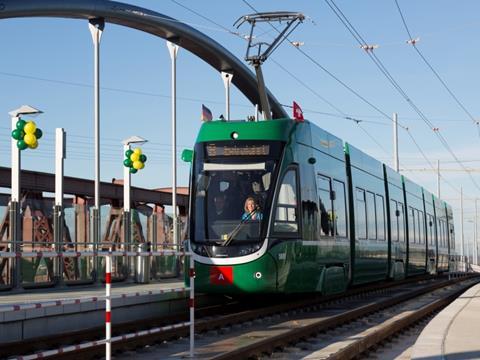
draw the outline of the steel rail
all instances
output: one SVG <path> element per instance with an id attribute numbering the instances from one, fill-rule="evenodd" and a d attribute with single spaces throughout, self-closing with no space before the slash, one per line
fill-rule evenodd
<path id="1" fill-rule="evenodd" d="M 337 360 L 354 359 L 359 355 L 379 344 L 396 334 L 411 326 L 422 319 L 434 312 L 444 308 L 457 298 L 475 283 L 459 289 L 453 293 L 436 300 L 431 303 L 426 305 L 415 311 L 409 312 L 394 317 L 385 323 L 379 326 L 369 334 L 362 338 L 356 340 L 354 343 L 347 346 L 335 353 L 329 356 L 328 360 Z"/>
<path id="2" fill-rule="evenodd" d="M 281 303 L 273 306 L 242 310 L 224 315 L 211 319 L 197 319 L 195 323 L 196 332 L 203 332 L 253 320 L 266 316 L 327 303 L 339 300 L 385 289 L 392 288 L 426 279 L 433 279 L 432 276 L 426 276 L 407 279 L 396 282 L 377 283 L 363 288 L 354 288 L 343 294 L 313 297 L 292 303 Z M 129 336 L 124 334 L 123 338 L 118 338 L 114 346 L 114 351 L 119 349 L 126 350 L 133 349 L 161 341 L 168 341 L 180 337 L 184 337 L 188 336 L 189 326 L 173 328 L 163 332 L 143 330 L 140 330 L 131 324 L 129 328 L 134 330 Z M 70 352 L 67 354 L 58 353 L 48 358 L 55 359 L 67 358 L 70 359 L 84 359 L 85 357 L 102 356 L 104 353 L 104 344 L 98 340 L 96 344 L 91 344 L 92 346 L 75 349 L 75 353 Z M 158 319 L 150 324 L 146 321 L 142 321 L 140 328 L 144 329 L 149 325 L 150 330 L 155 326 L 161 327 L 166 323 Z M 202 317 L 216 312 L 219 308 L 213 308 L 213 311 L 203 310 Z M 123 327 L 121 332 L 128 331 L 128 327 Z M 142 336 L 138 336 L 138 332 L 142 332 Z M 79 335 L 74 339 L 82 339 Z M 117 326 L 116 329 L 120 330 Z"/>
<path id="3" fill-rule="evenodd" d="M 459 278 L 444 281 L 420 288 L 416 290 L 395 296 L 379 302 L 368 303 L 336 315 L 328 316 L 307 325 L 292 329 L 279 334 L 236 349 L 210 358 L 213 360 L 240 360 L 258 356 L 264 353 L 272 353 L 275 349 L 282 348 L 306 338 L 312 337 L 319 332 L 327 330 L 352 321 L 367 315 L 409 300 L 435 290 L 464 280 L 466 278 Z"/>

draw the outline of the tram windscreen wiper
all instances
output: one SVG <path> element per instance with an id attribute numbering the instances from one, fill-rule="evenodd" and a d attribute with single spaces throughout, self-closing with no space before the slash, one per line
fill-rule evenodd
<path id="1" fill-rule="evenodd" d="M 243 219 L 240 222 L 227 236 L 222 245 L 223 246 L 227 246 L 232 242 L 235 235 L 237 235 L 242 226 L 246 221 L 251 220 L 252 216 L 258 212 L 259 212 L 259 208 L 257 207 L 251 212 Z"/>

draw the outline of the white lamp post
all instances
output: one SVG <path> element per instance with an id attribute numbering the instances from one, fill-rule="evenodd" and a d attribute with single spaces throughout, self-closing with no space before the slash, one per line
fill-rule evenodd
<path id="1" fill-rule="evenodd" d="M 55 135 L 55 201 L 53 211 L 53 225 L 55 248 L 58 252 L 63 251 L 63 225 L 64 221 L 63 200 L 64 193 L 63 189 L 64 173 L 64 160 L 66 157 L 66 142 L 65 144 L 66 134 L 63 128 L 56 128 Z M 55 258 L 54 261 L 55 267 L 55 271 L 57 271 L 57 281 L 59 284 L 63 284 L 63 275 L 64 265 L 63 258 Z"/>
<path id="2" fill-rule="evenodd" d="M 178 244 L 177 211 L 177 173 L 176 150 L 176 62 L 179 46 L 167 40 L 167 45 L 171 59 L 171 75 L 172 81 L 171 85 L 172 113 L 172 197 L 173 219 L 173 242 L 176 246 Z"/>
<path id="3" fill-rule="evenodd" d="M 100 42 L 103 32 L 105 24 L 104 19 L 100 18 L 97 18 L 89 20 L 89 29 L 92 37 L 94 48 L 94 129 L 95 159 L 94 199 L 95 203 L 92 213 L 93 227 L 93 244 L 94 251 L 97 251 L 101 238 L 101 229 L 100 198 Z M 94 261 L 94 269 L 98 274 L 99 264 L 98 259 Z M 110 343 L 107 343 L 107 360 L 110 356 Z"/>
<path id="4" fill-rule="evenodd" d="M 131 195 L 131 175 L 129 167 L 124 166 L 124 208 L 123 218 L 124 230 L 124 241 L 130 251 L 131 241 L 131 234 L 130 217 Z M 148 141 L 138 136 L 133 136 L 129 138 L 122 141 L 123 145 L 123 154 L 125 155 L 126 151 L 131 150 L 131 144 L 142 145 Z"/>
<path id="5" fill-rule="evenodd" d="M 17 140 L 12 138 L 11 143 L 11 194 L 9 220 L 10 224 L 9 230 L 11 239 L 10 250 L 16 252 L 20 251 L 21 238 L 20 234 L 21 228 L 19 216 L 20 208 L 20 175 L 21 161 L 20 150 L 17 146 Z M 16 129 L 16 125 L 22 115 L 35 116 L 44 112 L 28 105 L 24 105 L 19 108 L 9 112 L 11 119 L 12 131 Z M 19 288 L 21 284 L 21 258 L 16 257 L 14 266 L 12 272 L 12 276 L 13 280 L 12 284 L 15 288 Z"/>
<path id="6" fill-rule="evenodd" d="M 226 117 L 227 121 L 230 121 L 230 88 L 233 76 L 233 73 L 223 72 L 221 74 L 224 84 L 225 88 L 226 104 Z"/>

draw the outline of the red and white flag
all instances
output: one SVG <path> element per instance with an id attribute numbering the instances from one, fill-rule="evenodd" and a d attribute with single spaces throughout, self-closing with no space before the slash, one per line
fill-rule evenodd
<path id="1" fill-rule="evenodd" d="M 293 118 L 298 122 L 302 122 L 304 121 L 303 112 L 299 105 L 294 101 L 293 102 Z"/>

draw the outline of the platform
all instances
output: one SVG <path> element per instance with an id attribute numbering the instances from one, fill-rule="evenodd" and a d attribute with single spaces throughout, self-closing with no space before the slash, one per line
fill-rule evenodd
<path id="1" fill-rule="evenodd" d="M 75 331 L 91 329 L 104 326 L 105 297 L 105 287 L 100 284 L 96 286 L 70 287 L 63 290 L 55 289 L 43 289 L 27 290 L 20 293 L 0 293 L 0 345 Z M 112 325 L 148 318 L 178 313 L 182 311 L 187 312 L 188 305 L 187 301 L 188 293 L 184 291 L 184 282 L 179 279 L 166 279 L 158 282 L 148 284 L 118 283 L 112 284 Z"/>
<path id="2" fill-rule="evenodd" d="M 480 359 L 480 343 L 479 339 L 480 329 L 480 284 L 477 284 L 468 290 L 431 320 L 421 333 L 414 346 L 411 359 L 420 360 L 451 360 Z"/>

